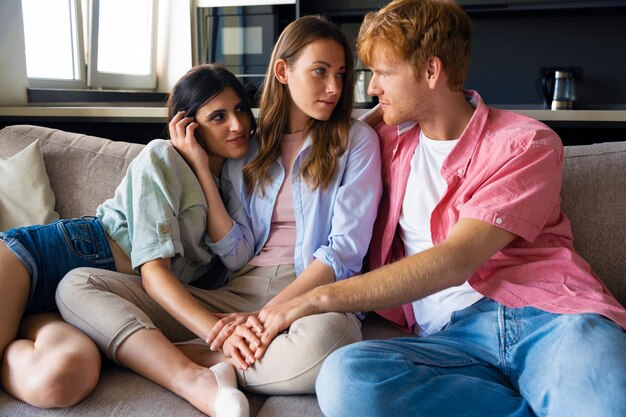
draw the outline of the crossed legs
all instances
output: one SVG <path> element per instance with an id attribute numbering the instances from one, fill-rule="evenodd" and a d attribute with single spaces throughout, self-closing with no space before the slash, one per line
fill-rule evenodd
<path id="1" fill-rule="evenodd" d="M 201 365 L 192 360 L 194 355 L 187 355 L 171 342 L 193 339 L 195 335 L 188 330 L 167 313 L 143 290 L 140 277 L 90 268 L 79 268 L 69 273 L 60 284 L 57 293 L 57 304 L 65 320 L 78 327 L 91 337 L 99 347 L 112 360 L 153 381 L 183 398 L 204 413 L 213 416 L 238 416 L 247 414 L 247 400 L 244 395 L 227 385 L 236 385 L 234 369 L 218 370 L 209 368 L 226 360 L 220 352 L 204 352 Z M 216 408 L 216 400 L 225 387 L 230 399 L 227 409 Z"/>
<path id="2" fill-rule="evenodd" d="M 108 357 L 176 393 L 207 414 L 215 415 L 212 406 L 218 386 L 208 367 L 225 360 L 221 353 L 210 352 L 207 346 L 196 349 L 192 346 L 182 348 L 185 353 L 171 343 L 188 341 L 197 337 L 178 322 L 143 291 L 140 277 L 87 268 L 80 268 L 72 271 L 62 280 L 57 291 L 57 305 L 66 320 L 88 334 Z M 293 325 L 288 334 L 281 335 L 274 340 L 263 358 L 248 370 L 239 372 L 239 382 L 250 391 L 264 393 L 313 393 L 314 380 L 323 360 L 332 350 L 360 339 L 360 328 L 357 318 L 336 312 L 305 318 Z M 294 278 L 293 268 L 278 268 L 267 270 L 255 269 L 254 273 L 233 278 L 226 287 L 210 291 L 189 287 L 189 291 L 208 309 L 215 311 L 252 311 L 261 307 Z"/>

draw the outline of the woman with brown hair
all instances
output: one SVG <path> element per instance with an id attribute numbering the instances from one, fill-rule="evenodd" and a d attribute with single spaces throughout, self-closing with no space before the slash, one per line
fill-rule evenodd
<path id="1" fill-rule="evenodd" d="M 315 287 L 348 278 L 359 273 L 370 241 L 381 192 L 380 156 L 378 138 L 370 127 L 352 118 L 353 80 L 353 59 L 348 42 L 337 26 L 320 16 L 305 16 L 291 23 L 280 36 L 273 51 L 261 97 L 257 141 L 253 139 L 247 157 L 226 163 L 224 178 L 232 195 L 227 200 L 240 200 L 254 231 L 255 255 L 245 268 L 234 274 L 227 286 L 246 288 L 253 285 L 263 287 L 266 295 L 242 311 L 254 311 L 284 302 Z M 318 370 L 325 357 L 337 348 L 361 339 L 359 320 L 353 314 L 329 313 L 304 318 L 294 323 L 286 333 L 279 335 L 270 343 L 240 353 L 249 360 L 240 373 L 240 383 L 251 391 L 270 394 L 285 393 L 312 393 Z M 234 328 L 261 331 L 262 325 L 254 313 L 229 316 L 217 324 L 207 339 L 214 350 L 238 335 L 230 335 Z"/>

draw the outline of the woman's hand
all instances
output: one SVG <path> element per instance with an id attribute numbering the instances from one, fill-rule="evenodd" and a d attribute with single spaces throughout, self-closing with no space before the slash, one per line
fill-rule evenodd
<path id="1" fill-rule="evenodd" d="M 220 350 L 227 339 L 232 335 L 233 335 L 238 326 L 246 324 L 250 317 L 256 317 L 257 312 L 253 312 L 249 313 L 241 313 L 215 314 L 215 315 L 221 318 L 213 327 L 207 336 L 206 343 L 210 345 L 211 350 Z M 257 318 L 256 322 L 258 326 L 251 327 L 256 335 L 262 332 L 263 328 Z M 255 335 L 257 347 L 260 343 L 260 339 Z"/>
<path id="2" fill-rule="evenodd" d="M 255 354 L 260 345 L 259 337 L 246 322 L 235 327 L 232 333 L 224 342 L 222 346 L 222 351 L 226 357 L 232 358 L 240 370 L 245 370 L 256 361 L 256 356 Z"/>
<path id="3" fill-rule="evenodd" d="M 234 327 L 231 333 L 226 339 L 222 345 L 222 352 L 225 356 L 233 359 L 240 370 L 245 370 L 256 361 L 256 352 L 261 344 L 260 339 L 261 332 L 254 329 L 247 321 Z M 212 344 L 211 349 L 214 349 Z"/>
<path id="4" fill-rule="evenodd" d="M 208 169 L 209 165 L 209 158 L 207 153 L 203 147 L 196 138 L 195 131 L 199 126 L 192 117 L 184 117 L 185 112 L 180 110 L 172 119 L 168 125 L 169 132 L 172 144 L 194 171 L 197 175 L 198 170 L 203 169 Z"/>

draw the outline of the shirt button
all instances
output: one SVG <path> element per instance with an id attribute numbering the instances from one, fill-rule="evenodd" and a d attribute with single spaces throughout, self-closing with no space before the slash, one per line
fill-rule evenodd
<path id="1" fill-rule="evenodd" d="M 463 168 L 459 168 L 457 171 L 457 174 L 460 175 L 464 174 L 465 170 Z"/>
<path id="2" fill-rule="evenodd" d="M 498 225 L 502 224 L 503 221 L 502 218 L 498 217 L 498 219 L 497 217 L 495 221 Z"/>
<path id="3" fill-rule="evenodd" d="M 162 225 L 160 226 L 159 227 L 159 232 L 163 234 L 165 234 L 169 233 L 169 229 L 170 230 L 168 225 Z"/>

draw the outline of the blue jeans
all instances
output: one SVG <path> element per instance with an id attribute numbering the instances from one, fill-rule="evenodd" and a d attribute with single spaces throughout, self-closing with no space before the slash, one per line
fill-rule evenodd
<path id="1" fill-rule="evenodd" d="M 55 292 L 59 282 L 67 272 L 78 267 L 93 267 L 102 269 L 115 270 L 115 264 L 106 234 L 99 219 L 95 217 L 82 217 L 75 219 L 61 220 L 45 225 L 37 225 L 12 229 L 4 233 L 0 233 L 0 239 L 17 257 L 26 268 L 31 278 L 30 293 L 24 316 L 37 313 L 52 311 L 56 309 Z"/>
<path id="2" fill-rule="evenodd" d="M 596 314 L 558 315 L 531 308 L 507 308 L 492 300 L 486 298 L 465 309 L 455 312 L 450 323 L 440 332 L 424 338 L 410 337 L 376 341 L 366 341 L 344 347 L 330 355 L 324 363 L 316 382 L 316 389 L 321 410 L 328 417 L 409 416 L 413 417 L 504 416 L 584 416 L 605 417 L 626 416 L 626 333 L 616 324 Z"/>

